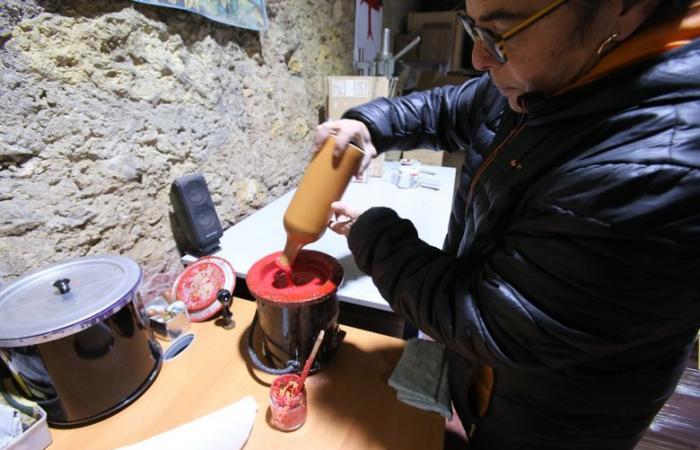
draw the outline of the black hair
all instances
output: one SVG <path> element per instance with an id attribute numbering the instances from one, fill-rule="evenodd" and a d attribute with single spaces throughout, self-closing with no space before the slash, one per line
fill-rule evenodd
<path id="1" fill-rule="evenodd" d="M 674 17 L 678 17 L 684 15 L 686 11 L 687 11 L 695 0 L 662 0 L 659 4 L 656 9 L 649 17 L 645 23 L 644 26 L 665 21 Z M 634 4 L 634 1 L 630 2 Z"/>
<path id="2" fill-rule="evenodd" d="M 671 18 L 683 15 L 690 7 L 694 0 L 662 0 L 652 14 L 651 14 L 643 25 L 644 27 L 665 21 Z M 600 3 L 608 0 L 574 0 L 575 7 L 579 10 L 580 18 L 579 23 L 575 32 L 582 37 L 590 23 L 594 20 L 599 10 Z M 634 4 L 638 0 L 624 0 L 624 6 L 628 7 Z"/>

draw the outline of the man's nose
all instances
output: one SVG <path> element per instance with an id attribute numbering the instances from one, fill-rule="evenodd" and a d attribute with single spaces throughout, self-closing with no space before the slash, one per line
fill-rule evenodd
<path id="1" fill-rule="evenodd" d="M 475 69 L 481 71 L 487 71 L 499 65 L 500 64 L 491 53 L 487 51 L 482 41 L 477 39 L 474 43 L 472 51 L 472 64 Z"/>

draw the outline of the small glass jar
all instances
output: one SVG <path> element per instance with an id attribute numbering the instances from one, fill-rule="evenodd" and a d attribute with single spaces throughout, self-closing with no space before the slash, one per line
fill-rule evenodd
<path id="1" fill-rule="evenodd" d="M 292 431 L 301 427 L 305 423 L 307 412 L 307 399 L 305 387 L 300 392 L 296 392 L 299 381 L 299 376 L 292 374 L 287 374 L 276 378 L 271 385 L 270 396 L 271 422 L 273 426 L 283 431 Z"/>

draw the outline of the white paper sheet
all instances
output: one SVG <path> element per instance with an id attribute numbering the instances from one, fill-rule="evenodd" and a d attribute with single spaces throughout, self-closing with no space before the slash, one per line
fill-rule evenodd
<path id="1" fill-rule="evenodd" d="M 214 450 L 226 449 L 239 450 L 244 446 L 250 434 L 256 416 L 257 404 L 253 396 L 248 396 L 237 402 L 212 413 L 180 426 L 147 439 L 138 443 L 117 449 L 118 450 L 177 450 L 181 449 Z"/>
<path id="2" fill-rule="evenodd" d="M 22 434 L 22 426 L 19 411 L 16 410 L 6 405 L 0 404 L 0 449 L 6 448 L 14 439 Z"/>

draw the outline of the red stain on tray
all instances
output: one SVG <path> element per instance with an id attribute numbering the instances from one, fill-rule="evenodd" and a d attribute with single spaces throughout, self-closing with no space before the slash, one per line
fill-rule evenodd
<path id="1" fill-rule="evenodd" d="M 235 286 L 235 273 L 232 266 L 227 260 L 217 257 L 205 257 L 190 265 L 177 279 L 173 288 L 173 295 L 177 300 L 181 300 L 186 304 L 191 317 L 195 321 L 206 320 L 221 310 L 221 306 L 217 300 L 217 294 L 220 289 L 226 289 L 232 292 Z"/>

